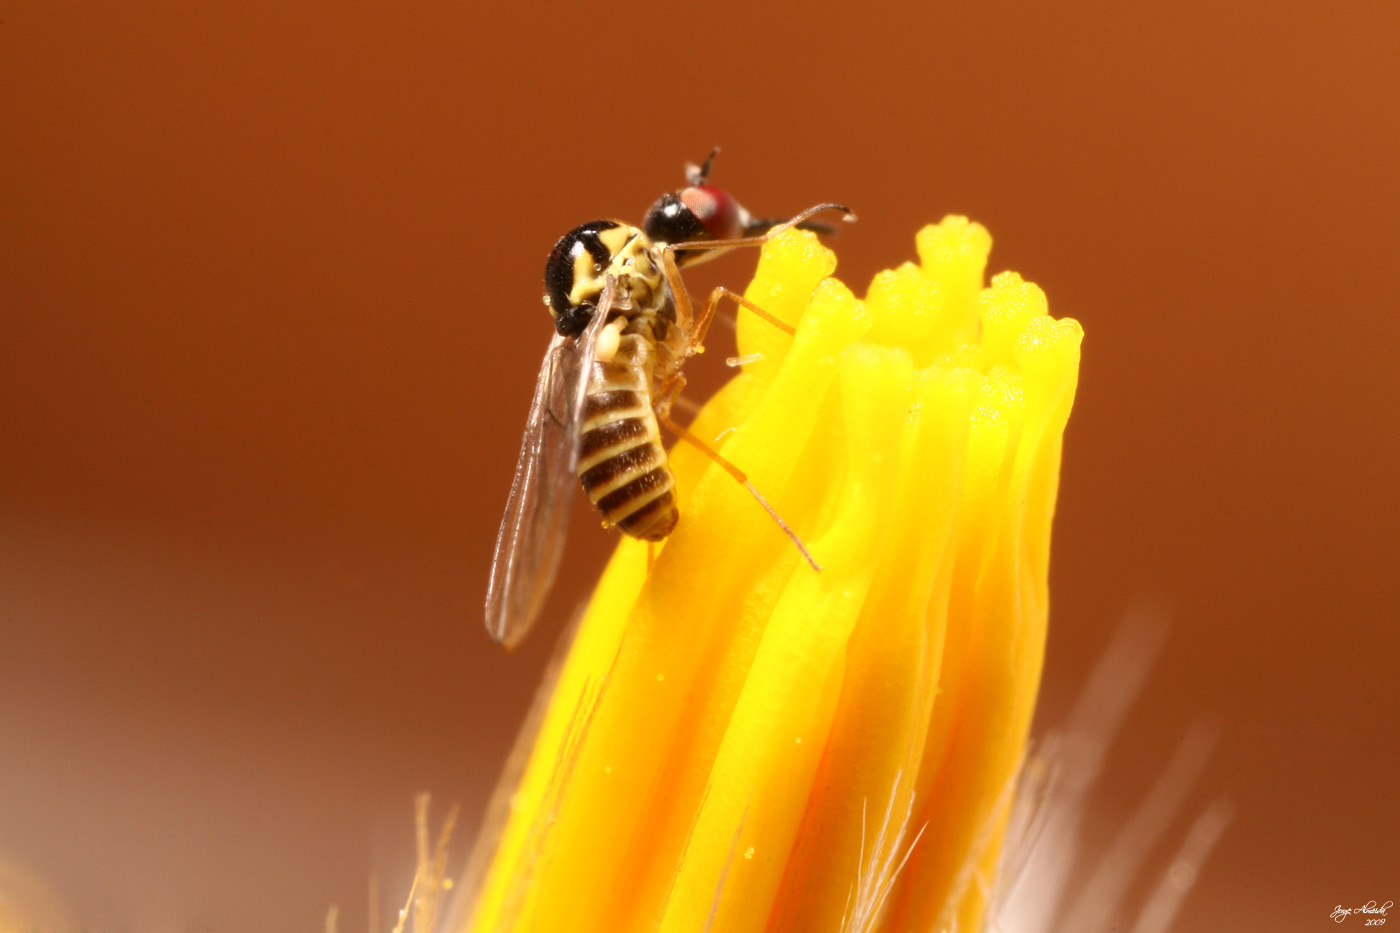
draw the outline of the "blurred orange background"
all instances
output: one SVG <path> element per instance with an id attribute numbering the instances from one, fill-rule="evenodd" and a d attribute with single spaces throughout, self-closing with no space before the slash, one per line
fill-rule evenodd
<path id="1" fill-rule="evenodd" d="M 1190 808 L 1227 794 L 1239 809 L 1185 907 L 1182 930 L 1323 930 L 1334 906 L 1400 898 L 1400 807 L 1395 802 L 1400 496 L 1396 496 L 1400 102 L 1400 9 L 1393 3 L 885 4 L 860 14 L 846 4 L 554 5 L 331 3 L 15 3 L 0 8 L 0 857 L 36 872 L 89 928 L 147 931 L 316 929 L 336 902 L 342 930 L 365 930 L 367 876 L 377 874 L 387 910 L 409 888 L 413 792 L 465 806 L 456 852 L 463 854 L 559 628 L 600 567 L 612 539 L 580 510 L 548 625 L 513 656 L 486 641 L 479 607 L 533 381 L 551 327 L 539 300 L 545 254 L 561 233 L 596 216 L 634 220 L 715 144 L 724 145 L 712 178 L 757 212 L 782 215 L 828 198 L 854 205 L 861 219 L 838 239 L 842 276 L 860 293 L 874 271 L 913 258 L 913 232 L 947 213 L 967 213 L 993 232 L 992 272 L 1012 268 L 1046 288 L 1052 311 L 1086 327 L 1080 392 L 1067 437 L 1052 579 L 1054 599 L 1041 722 L 1060 717 L 1126 609 L 1147 599 L 1171 609 L 1172 633 L 1110 765 L 1100 822 L 1125 820 L 1193 718 L 1213 715 L 1224 735 Z M 698 285 L 746 283 L 754 257 L 736 255 L 696 273 Z M 713 388 L 726 373 L 707 356 L 692 380 Z"/>

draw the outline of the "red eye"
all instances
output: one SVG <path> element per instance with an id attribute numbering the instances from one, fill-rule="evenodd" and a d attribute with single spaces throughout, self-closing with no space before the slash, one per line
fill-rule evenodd
<path id="1" fill-rule="evenodd" d="M 686 188 L 680 194 L 680 199 L 703 225 L 710 236 L 716 239 L 731 239 L 739 237 L 743 231 L 738 206 L 729 195 L 720 188 L 705 185 Z"/>

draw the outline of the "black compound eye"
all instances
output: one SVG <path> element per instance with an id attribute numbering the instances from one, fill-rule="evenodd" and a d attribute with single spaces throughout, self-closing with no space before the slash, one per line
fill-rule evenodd
<path id="1" fill-rule="evenodd" d="M 596 299 L 602 288 L 602 275 L 611 260 L 611 252 L 599 237 L 600 232 L 620 226 L 613 221 L 595 221 L 575 228 L 559 240 L 551 251 L 547 261 L 544 278 L 546 303 L 555 319 L 556 332 L 564 336 L 577 336 L 585 329 L 596 306 Z"/>
<path id="2" fill-rule="evenodd" d="M 658 199 L 648 211 L 643 222 L 643 230 L 647 237 L 656 243 L 664 244 L 706 239 L 709 235 L 705 225 L 676 193 L 669 193 Z"/>

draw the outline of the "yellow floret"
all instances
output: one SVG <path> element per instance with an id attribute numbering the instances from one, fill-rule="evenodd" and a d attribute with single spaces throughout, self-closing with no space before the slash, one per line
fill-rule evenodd
<path id="1" fill-rule="evenodd" d="M 798 328 L 795 338 L 741 311 L 738 335 L 741 356 L 759 355 L 704 408 L 691 430 L 747 473 L 824 568 L 816 573 L 740 483 L 685 444 L 672 452 L 683 518 L 648 573 L 646 544 L 624 539 L 604 574 L 560 673 L 497 837 L 481 844 L 476 907 L 465 929 L 475 933 L 843 930 L 889 930 L 978 929 L 1034 704 L 1044 647 L 1049 543 L 1063 432 L 1076 385 L 1081 330 L 1074 320 L 1048 318 L 1043 292 L 1009 272 L 982 286 L 990 238 L 980 225 L 953 216 L 917 234 L 919 262 L 880 273 L 863 301 L 833 277 L 836 257 L 810 234 L 791 229 L 767 244 L 746 298 Z"/>

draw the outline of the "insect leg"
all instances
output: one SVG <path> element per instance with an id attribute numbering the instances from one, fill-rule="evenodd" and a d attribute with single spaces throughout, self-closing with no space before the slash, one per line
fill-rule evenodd
<path id="1" fill-rule="evenodd" d="M 664 272 L 675 302 L 678 320 L 689 335 L 686 352 L 687 357 L 703 352 L 703 341 L 712 322 L 720 300 L 727 296 L 737 303 L 789 335 L 796 335 L 794 328 L 734 291 L 721 286 L 712 291 L 706 305 L 698 319 L 694 317 L 693 307 L 676 264 L 671 247 L 667 246 L 662 251 Z"/>
<path id="2" fill-rule="evenodd" d="M 692 355 L 703 352 L 702 342 L 721 300 L 726 297 L 730 298 L 738 305 L 748 310 L 790 336 L 796 335 L 795 328 L 766 311 L 741 295 L 720 285 L 713 290 L 705 307 L 692 330 L 687 355 Z"/>
<path id="3" fill-rule="evenodd" d="M 743 236 L 757 236 L 785 222 L 783 218 L 750 218 L 743 230 Z M 824 235 L 834 235 L 839 232 L 837 226 L 819 221 L 802 221 L 795 224 L 798 228 Z"/>
<path id="4" fill-rule="evenodd" d="M 761 235 L 724 240 L 690 241 L 664 245 L 663 250 L 668 252 L 725 249 L 744 246 L 760 246 L 776 235 L 791 227 L 799 225 L 813 215 L 830 210 L 840 211 L 845 215 L 843 219 L 848 222 L 853 222 L 857 216 L 846 206 L 834 203 L 824 203 L 809 208 L 789 219 L 772 227 Z"/>
<path id="5" fill-rule="evenodd" d="M 790 539 L 813 569 L 820 573 L 821 569 L 801 540 L 741 470 L 712 447 L 672 420 L 669 414 L 670 407 L 684 384 L 684 380 L 678 377 L 655 407 L 659 422 L 680 439 L 692 445 L 727 472 L 753 496 L 778 526 Z"/>
<path id="6" fill-rule="evenodd" d="M 691 335 L 687 355 L 698 353 L 719 299 L 727 290 L 722 289 L 712 294 L 700 321 L 695 321 L 691 302 L 679 272 L 675 257 L 676 252 L 683 250 L 696 251 L 726 249 L 742 246 L 760 246 L 789 227 L 800 225 L 811 216 L 829 210 L 842 211 L 845 221 L 855 221 L 855 215 L 848 207 L 834 203 L 823 203 L 810 208 L 756 236 L 725 240 L 694 241 L 662 245 L 663 270 L 675 302 L 678 322 Z M 746 300 L 730 292 L 737 302 L 790 334 L 796 333 L 791 327 Z"/>
<path id="7" fill-rule="evenodd" d="M 688 413 L 693 416 L 698 414 L 701 409 L 700 405 L 688 398 L 677 395 L 669 400 L 673 405 Z"/>

